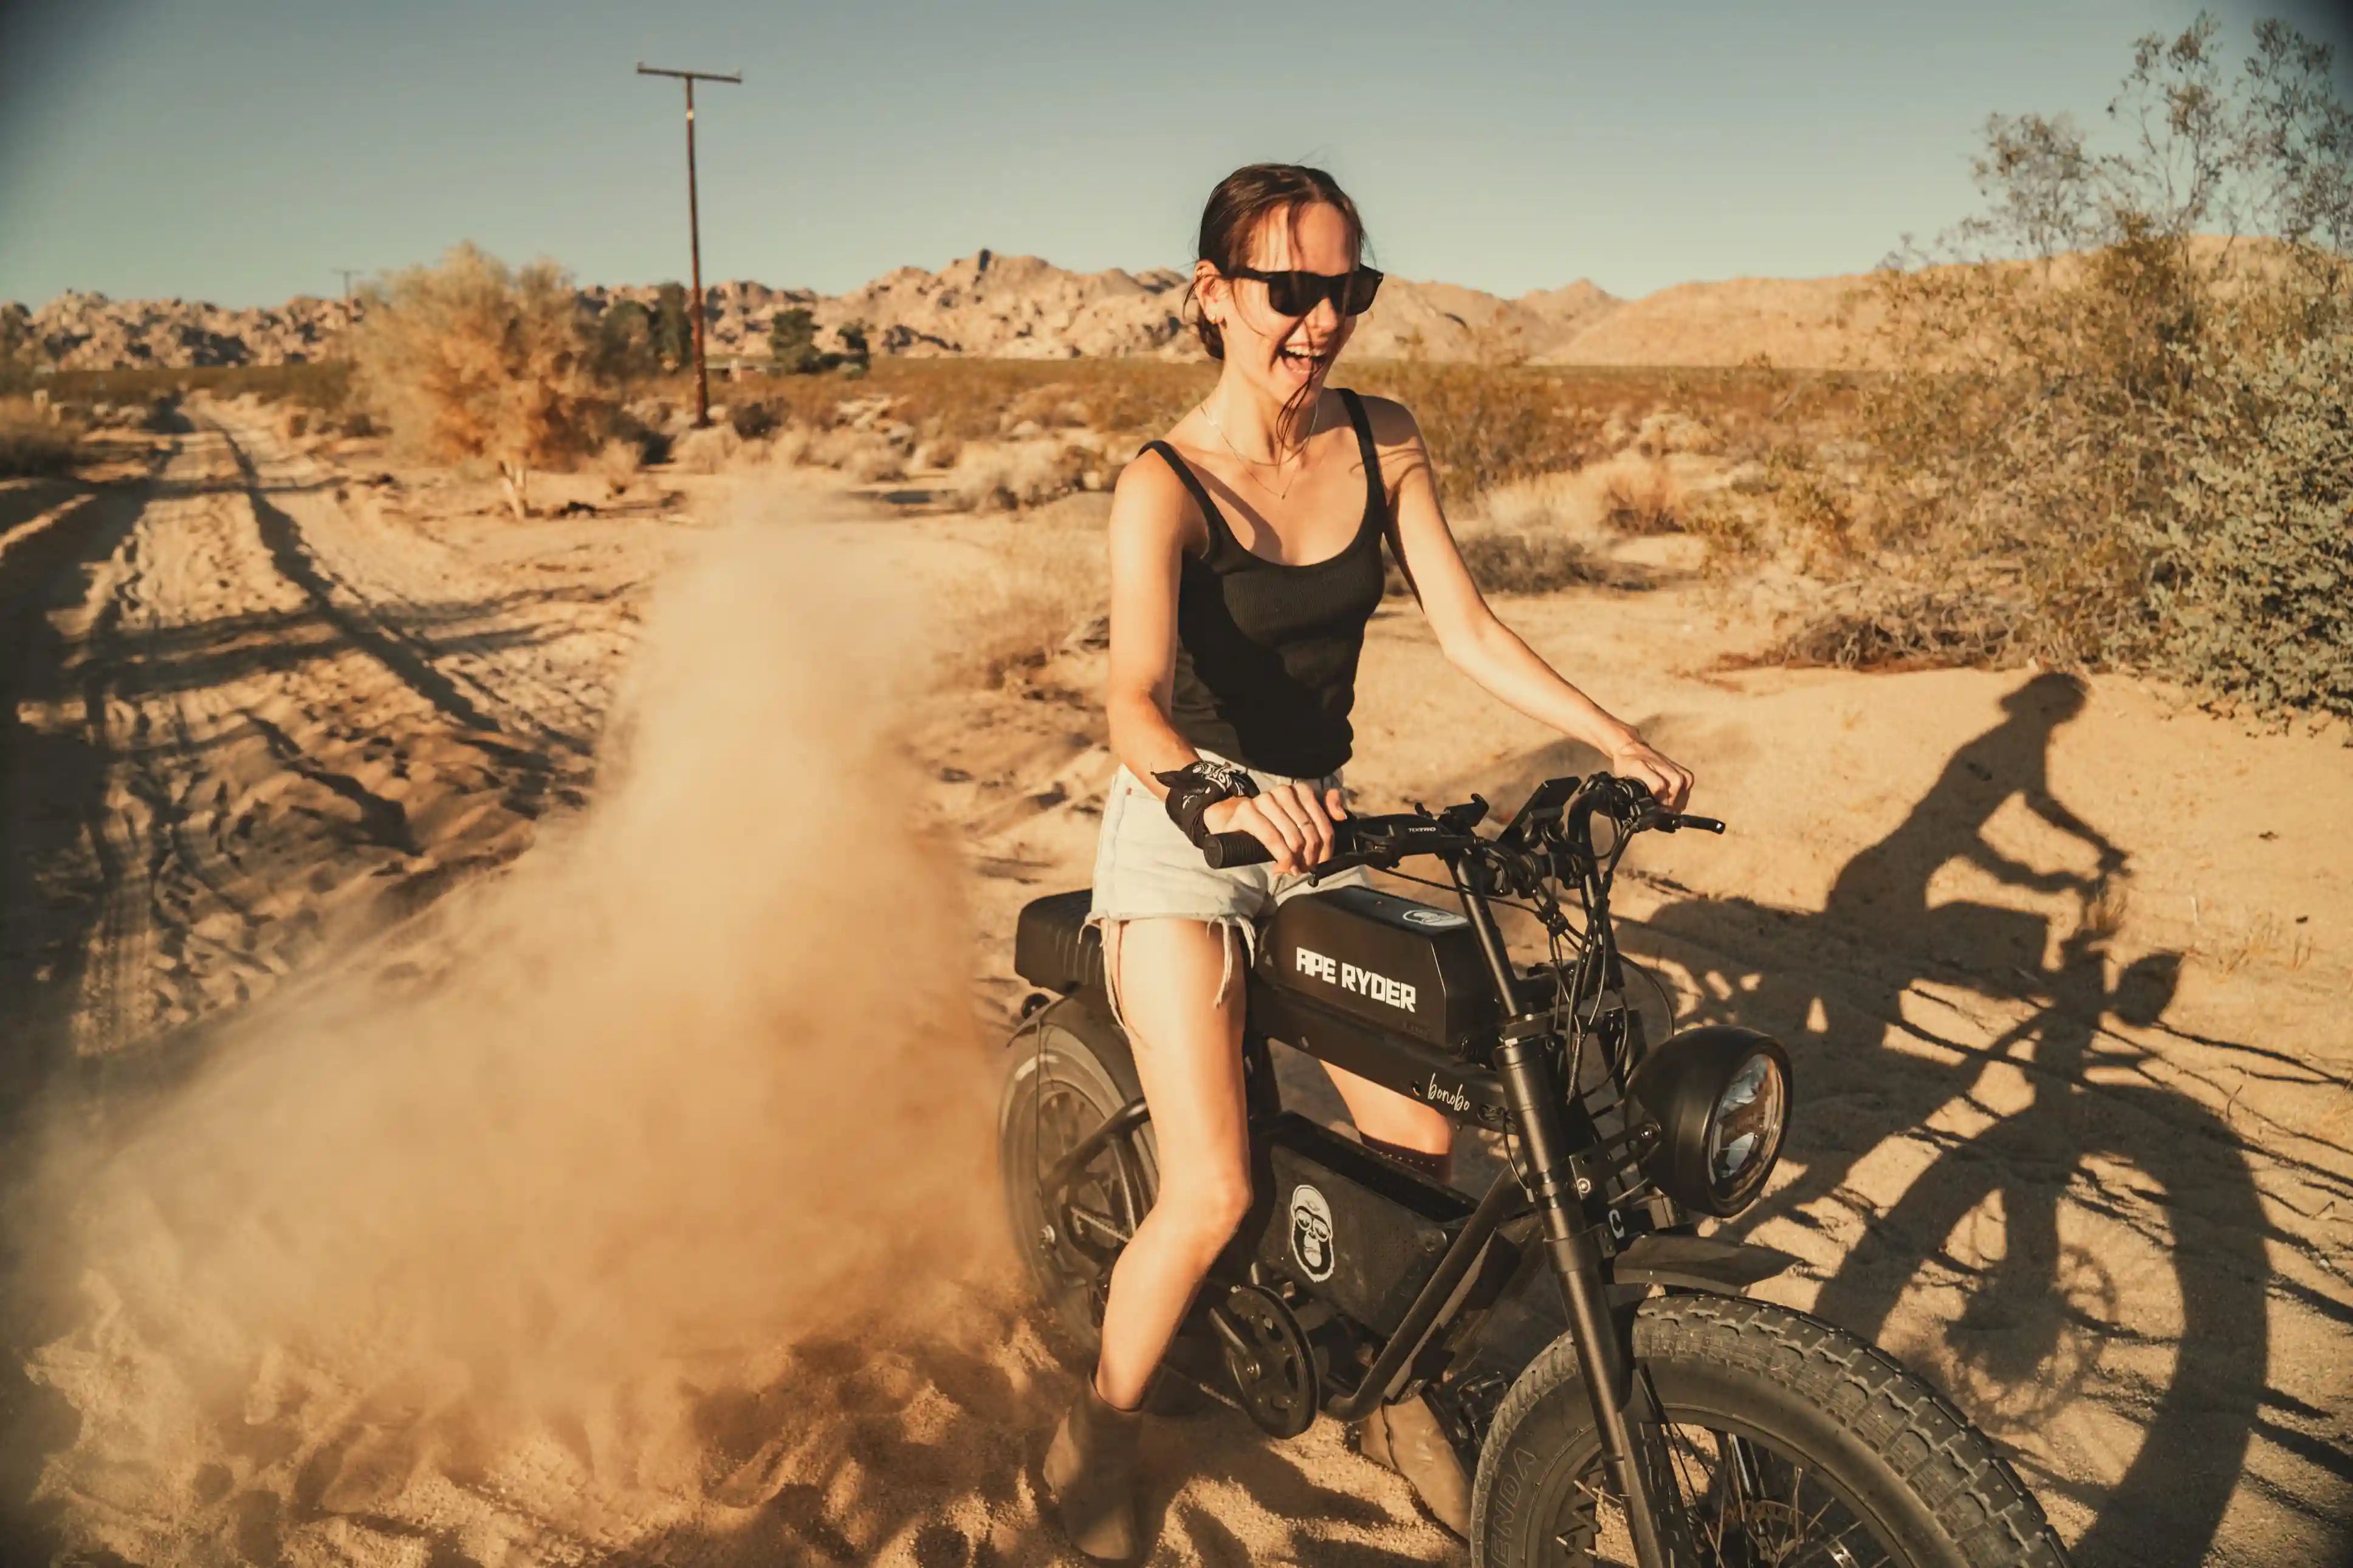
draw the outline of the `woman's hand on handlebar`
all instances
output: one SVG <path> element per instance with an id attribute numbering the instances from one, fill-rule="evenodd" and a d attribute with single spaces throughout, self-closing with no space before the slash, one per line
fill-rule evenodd
<path id="1" fill-rule="evenodd" d="M 1694 782 L 1693 773 L 1657 751 L 1630 731 L 1623 741 L 1608 752 L 1609 772 L 1645 785 L 1666 813 L 1679 812 L 1687 801 Z"/>
<path id="2" fill-rule="evenodd" d="M 1203 813 L 1202 824 L 1210 833 L 1248 832 L 1265 847 L 1277 873 L 1298 873 L 1329 859 L 1334 848 L 1334 821 L 1347 816 L 1337 788 L 1319 792 L 1311 781 L 1297 781 L 1266 787 L 1256 796 L 1231 798 L 1213 804 Z"/>

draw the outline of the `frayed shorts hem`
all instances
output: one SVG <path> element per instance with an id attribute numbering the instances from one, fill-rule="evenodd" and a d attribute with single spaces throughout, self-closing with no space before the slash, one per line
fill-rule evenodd
<path id="1" fill-rule="evenodd" d="M 1133 921 L 1157 919 L 1191 921 L 1240 932 L 1244 973 L 1256 962 L 1257 921 L 1288 897 L 1370 880 L 1361 867 L 1314 884 L 1302 873 L 1278 875 L 1264 864 L 1220 869 L 1207 867 L 1199 851 L 1167 817 L 1161 802 L 1124 765 L 1107 790 L 1092 883 L 1092 904 L 1086 921 L 1103 934 L 1106 983 L 1115 1018 L 1125 1027 L 1118 994 L 1116 927 Z M 1225 941 L 1223 970 L 1214 1005 L 1222 1005 L 1235 979 L 1235 943 Z M 1300 782 L 1251 769 L 1261 789 Z M 1339 786 L 1337 773 L 1314 782 L 1321 788 Z"/>

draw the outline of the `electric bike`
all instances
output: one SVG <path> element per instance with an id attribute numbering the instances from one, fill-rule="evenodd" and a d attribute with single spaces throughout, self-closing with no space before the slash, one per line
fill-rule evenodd
<path id="1" fill-rule="evenodd" d="M 1481 833 L 1486 802 L 1345 819 L 1317 882 L 1265 918 L 1248 973 L 1244 1052 L 1254 1203 L 1191 1308 L 1168 1364 L 1235 1405 L 1276 1438 L 1300 1435 L 1321 1415 L 1355 1422 L 1384 1404 L 1425 1396 L 1473 1479 L 1471 1559 L 1482 1568 L 1625 1562 L 1647 1567 L 2065 1564 L 2042 1509 L 1985 1435 L 1895 1360 L 1826 1322 L 1744 1294 L 1797 1260 L 1762 1246 L 1700 1234 L 1700 1221 L 1736 1217 L 1760 1195 L 1782 1150 L 1794 1086 L 1785 1048 L 1764 1033 L 1697 1026 L 1650 1044 L 1613 937 L 1609 897 L 1619 859 L 1638 835 L 1725 825 L 1664 810 L 1638 784 L 1599 773 L 1546 781 L 1499 832 Z M 1112 1264 L 1153 1203 L 1156 1173 L 1150 1114 L 1104 987 L 1103 956 L 1083 889 L 1031 901 L 1017 923 L 1016 971 L 1035 987 L 1011 1041 L 999 1110 L 999 1160 L 1011 1229 L 1044 1302 L 1091 1365 Z M 1432 1180 L 1282 1104 L 1271 1047 L 1275 1041 L 1411 1096 L 1455 1120 L 1459 1142 L 1501 1142 L 1505 1168 L 1475 1197 Z M 1391 872 L 1414 857 L 1437 861 L 1460 909 L 1320 880 L 1356 865 Z M 1526 910 L 1543 928 L 1549 960 L 1524 966 L 1508 954 L 1498 909 Z M 1263 846 L 1239 833 L 1214 836 L 1203 851 L 1212 866 L 1264 861 Z"/>

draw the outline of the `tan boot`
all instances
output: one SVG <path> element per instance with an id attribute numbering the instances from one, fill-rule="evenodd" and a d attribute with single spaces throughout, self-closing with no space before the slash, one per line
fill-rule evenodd
<path id="1" fill-rule="evenodd" d="M 1425 1398 L 1377 1407 L 1360 1426 L 1359 1449 L 1366 1458 L 1403 1476 L 1435 1518 L 1450 1531 L 1467 1541 L 1470 1522 L 1472 1484 L 1458 1454 Z"/>
<path id="2" fill-rule="evenodd" d="M 1140 1411 L 1123 1411 L 1103 1401 L 1091 1378 L 1059 1426 L 1042 1464 L 1043 1478 L 1053 1498 L 1056 1516 L 1070 1543 L 1085 1555 L 1101 1562 L 1127 1562 L 1136 1556 L 1139 1534 L 1134 1500 L 1134 1475 L 1142 1417 Z"/>

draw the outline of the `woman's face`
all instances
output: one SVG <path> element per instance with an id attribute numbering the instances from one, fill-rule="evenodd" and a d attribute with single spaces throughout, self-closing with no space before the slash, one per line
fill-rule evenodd
<path id="1" fill-rule="evenodd" d="M 1271 310 L 1265 283 L 1250 279 L 1223 279 L 1206 260 L 1198 267 L 1201 304 L 1221 329 L 1226 365 L 1282 403 L 1289 403 L 1310 381 L 1320 384 L 1351 332 L 1353 321 L 1341 315 L 1330 298 L 1318 299 L 1313 312 L 1303 317 L 1283 317 Z M 1247 266 L 1257 271 L 1306 270 L 1335 276 L 1352 272 L 1358 261 L 1349 227 L 1339 209 L 1326 203 L 1314 203 L 1290 213 L 1275 212 L 1259 225 L 1249 249 Z"/>

